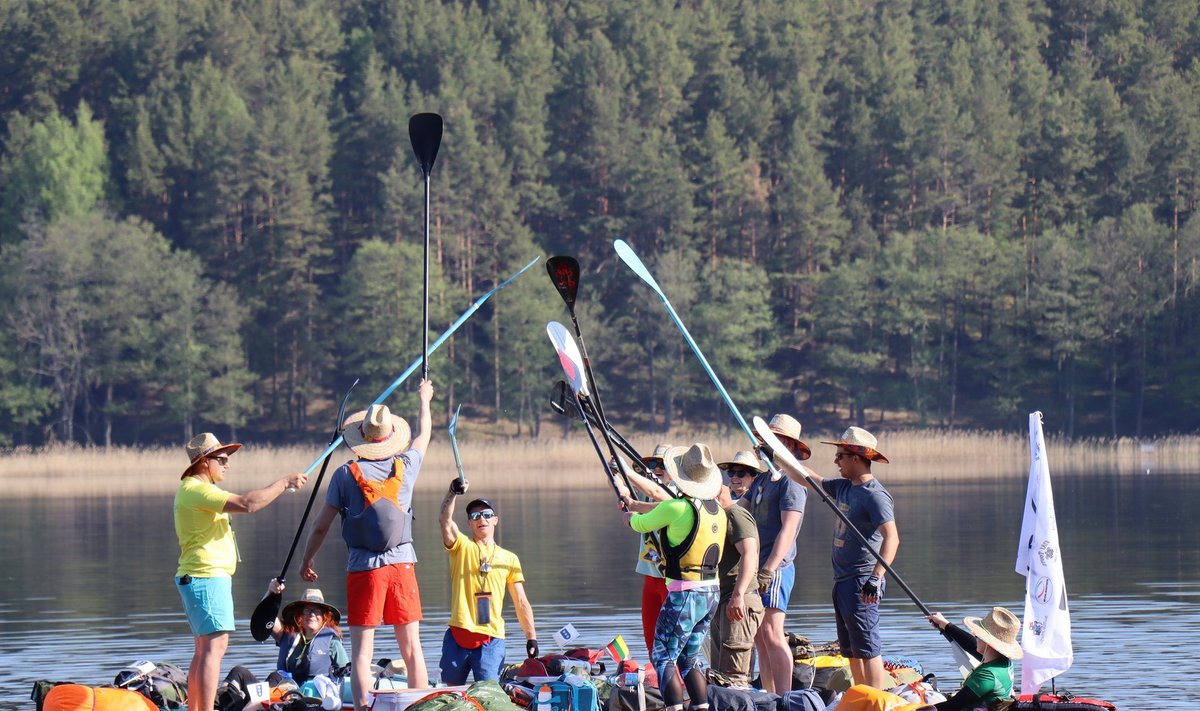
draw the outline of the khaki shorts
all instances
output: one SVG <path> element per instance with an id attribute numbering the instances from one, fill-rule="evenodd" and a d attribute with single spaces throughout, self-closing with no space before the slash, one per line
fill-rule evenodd
<path id="1" fill-rule="evenodd" d="M 751 680 L 751 665 L 755 637 L 764 615 L 764 609 L 761 597 L 757 592 L 747 592 L 744 597 L 746 613 L 742 620 L 736 621 L 730 620 L 727 615 L 727 603 L 721 603 L 718 607 L 710 628 L 712 645 L 711 664 L 713 669 L 725 676 L 735 685 L 748 685 Z"/>

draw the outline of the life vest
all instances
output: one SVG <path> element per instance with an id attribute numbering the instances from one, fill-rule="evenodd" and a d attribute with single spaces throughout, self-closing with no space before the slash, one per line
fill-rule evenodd
<path id="1" fill-rule="evenodd" d="M 726 513 L 714 499 L 699 500 L 689 497 L 684 499 L 693 507 L 695 515 L 693 526 L 686 538 L 676 546 L 670 545 L 665 529 L 660 531 L 659 538 L 665 560 L 664 572 L 667 578 L 677 580 L 696 581 L 713 580 L 718 577 L 718 566 L 726 533 L 727 523 Z"/>
<path id="2" fill-rule="evenodd" d="M 402 459 L 396 457 L 393 461 L 393 475 L 382 481 L 372 481 L 365 477 L 357 461 L 348 462 L 348 468 L 362 494 L 364 505 L 361 513 L 353 515 L 343 509 L 342 528 L 343 537 L 348 546 L 379 552 L 385 552 L 399 545 L 412 542 L 412 526 L 413 518 L 411 508 L 404 507 L 399 500 L 403 482 L 404 464 Z"/>
<path id="3" fill-rule="evenodd" d="M 332 662 L 330 652 L 331 643 L 336 638 L 334 632 L 328 628 L 322 628 L 308 644 L 298 663 L 290 667 L 288 665 L 289 659 L 297 645 L 301 644 L 301 635 L 290 633 L 284 635 L 280 641 L 276 668 L 285 670 L 291 673 L 294 680 L 300 684 L 318 675 L 332 676 Z"/>

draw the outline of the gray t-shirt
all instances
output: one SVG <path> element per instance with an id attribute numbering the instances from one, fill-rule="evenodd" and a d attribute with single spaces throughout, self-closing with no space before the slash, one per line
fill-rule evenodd
<path id="1" fill-rule="evenodd" d="M 806 493 L 802 485 L 785 476 L 773 482 L 768 474 L 756 476 L 745 496 L 749 502 L 749 509 L 757 524 L 760 542 L 760 564 L 769 557 L 782 530 L 781 514 L 786 511 L 797 511 L 803 513 L 806 502 Z M 792 564 L 796 554 L 796 543 L 793 537 L 788 553 L 780 563 L 780 567 Z"/>
<path id="2" fill-rule="evenodd" d="M 883 539 L 879 527 L 894 519 L 893 497 L 877 479 L 873 478 L 865 483 L 857 486 L 844 479 L 824 479 L 823 487 L 839 508 L 870 543 L 878 551 Z M 832 563 L 835 581 L 871 574 L 876 562 L 874 557 L 839 517 L 836 522 L 832 553 Z"/>
<path id="3" fill-rule="evenodd" d="M 417 563 L 416 551 L 411 542 L 405 542 L 383 552 L 348 546 L 347 572 L 357 572 L 374 569 L 397 563 Z M 338 468 L 331 479 L 325 502 L 345 515 L 360 515 L 364 508 L 365 501 L 347 463 Z M 409 449 L 396 457 L 401 460 L 404 472 L 403 479 L 397 499 L 405 509 L 411 509 L 413 491 L 422 462 L 421 454 L 416 449 Z M 393 459 L 381 460 L 357 460 L 364 478 L 371 481 L 383 481 L 393 475 Z"/>

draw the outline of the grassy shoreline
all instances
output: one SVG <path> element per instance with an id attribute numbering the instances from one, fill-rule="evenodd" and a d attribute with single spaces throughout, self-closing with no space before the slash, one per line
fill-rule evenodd
<path id="1" fill-rule="evenodd" d="M 45 497 L 136 495 L 174 492 L 187 461 L 181 448 L 101 448 L 61 447 L 27 451 L 18 450 L 0 454 L 0 493 L 10 496 Z M 459 432 L 464 467 L 470 479 L 495 488 L 518 490 L 539 487 L 606 487 L 593 449 L 582 431 L 563 438 L 556 434 L 538 439 L 499 439 Z M 1028 475 L 1028 437 L 1023 433 L 899 431 L 880 433 L 880 446 L 893 463 L 881 466 L 879 475 L 893 481 L 913 476 L 953 479 L 981 479 Z M 1200 469 L 1200 436 L 1173 436 L 1153 439 L 1073 440 L 1047 439 L 1051 471 L 1099 471 L 1125 473 Z M 264 484 L 284 474 L 306 469 L 323 449 L 317 446 L 256 446 L 251 442 L 235 456 L 226 487 L 239 492 Z M 658 441 L 709 443 L 720 460 L 747 446 L 744 436 L 680 434 L 670 436 L 654 435 L 630 436 L 631 442 L 646 455 Z M 455 472 L 453 458 L 444 434 L 437 430 L 423 473 L 434 478 L 449 479 Z M 820 433 L 807 439 L 815 454 L 809 464 L 822 474 L 833 474 L 832 448 L 818 443 L 834 436 Z M 353 456 L 347 448 L 336 450 L 330 464 L 330 470 Z"/>

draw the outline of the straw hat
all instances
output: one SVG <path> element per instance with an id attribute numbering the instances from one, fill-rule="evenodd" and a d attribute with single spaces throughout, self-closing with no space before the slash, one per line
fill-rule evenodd
<path id="1" fill-rule="evenodd" d="M 965 626 L 977 637 L 1008 658 L 1014 660 L 1023 658 L 1023 651 L 1017 640 L 1018 633 L 1021 627 L 1021 623 L 1014 613 L 1003 607 L 994 607 L 984 618 L 974 617 L 965 617 L 964 622 Z"/>
<path id="2" fill-rule="evenodd" d="M 750 469 L 760 474 L 765 472 L 766 468 L 756 456 L 749 450 L 737 451 L 732 461 L 721 462 L 717 465 L 722 471 L 726 471 L 731 467 L 737 466 Z"/>
<path id="3" fill-rule="evenodd" d="M 411 442 L 411 431 L 409 425 L 403 418 L 391 414 L 388 408 L 381 404 L 373 404 L 366 410 L 357 412 L 349 416 L 343 424 L 343 436 L 345 444 L 360 458 L 370 460 L 381 460 L 390 458 L 405 450 Z"/>
<path id="4" fill-rule="evenodd" d="M 299 626 L 299 615 L 306 606 L 317 606 L 332 614 L 334 623 L 340 623 L 341 614 L 337 608 L 325 602 L 321 589 L 311 588 L 305 590 L 304 594 L 298 599 L 285 606 L 281 613 L 280 619 Z"/>
<path id="5" fill-rule="evenodd" d="M 722 473 L 715 463 L 709 448 L 706 444 L 695 444 L 690 447 L 671 447 L 664 458 L 664 466 L 682 493 L 688 496 L 700 499 L 713 499 L 718 493 L 723 481 Z"/>
<path id="6" fill-rule="evenodd" d="M 843 447 L 870 460 L 888 464 L 888 459 L 876 449 L 877 445 L 877 438 L 864 429 L 856 426 L 850 426 L 842 435 L 838 441 L 822 441 L 822 443 Z"/>
<path id="7" fill-rule="evenodd" d="M 801 449 L 798 460 L 808 460 L 811 456 L 811 448 L 800 439 L 802 428 L 800 423 L 790 415 L 784 414 L 775 414 L 768 424 L 768 428 L 777 435 L 796 441 Z"/>
<path id="8" fill-rule="evenodd" d="M 214 434 L 205 432 L 195 436 L 184 446 L 190 462 L 180 479 L 186 477 L 192 466 L 205 457 L 218 455 L 224 453 L 231 454 L 241 449 L 243 445 L 239 443 L 221 444 Z"/>

